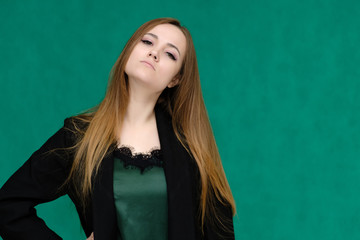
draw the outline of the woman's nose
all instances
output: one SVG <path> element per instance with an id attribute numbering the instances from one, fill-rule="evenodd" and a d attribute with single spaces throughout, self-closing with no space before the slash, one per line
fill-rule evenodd
<path id="1" fill-rule="evenodd" d="M 158 55 L 156 51 L 153 50 L 149 52 L 148 55 L 149 57 L 153 57 L 155 61 L 158 61 L 159 59 Z"/>

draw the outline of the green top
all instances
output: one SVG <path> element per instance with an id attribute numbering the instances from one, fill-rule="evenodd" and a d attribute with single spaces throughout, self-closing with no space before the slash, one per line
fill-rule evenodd
<path id="1" fill-rule="evenodd" d="M 153 150 L 148 154 L 140 154 L 132 155 L 131 149 L 127 147 L 122 147 L 119 149 L 115 150 L 114 167 L 114 196 L 117 215 L 118 231 L 119 229 L 118 239 L 125 240 L 144 240 L 152 239 L 163 240 L 167 239 L 167 222 L 168 218 L 167 209 L 167 194 L 166 183 L 161 155 L 161 150 Z"/>

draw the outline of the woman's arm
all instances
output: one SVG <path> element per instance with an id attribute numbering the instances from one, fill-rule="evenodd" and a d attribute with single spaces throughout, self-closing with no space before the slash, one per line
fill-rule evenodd
<path id="1" fill-rule="evenodd" d="M 73 142 L 72 131 L 69 130 L 72 121 L 66 118 L 64 126 L 51 137 L 47 141 L 40 149 L 33 153 L 31 157 L 10 177 L 0 190 L 0 234 L 4 240 L 9 239 L 34 239 L 38 240 L 45 239 L 61 239 L 59 236 L 47 227 L 44 221 L 37 216 L 35 206 L 39 204 L 51 201 L 67 193 L 65 189 L 59 189 L 67 177 L 68 171 L 71 166 L 72 159 L 71 154 L 67 151 L 58 148 L 66 148 L 72 146 Z"/>

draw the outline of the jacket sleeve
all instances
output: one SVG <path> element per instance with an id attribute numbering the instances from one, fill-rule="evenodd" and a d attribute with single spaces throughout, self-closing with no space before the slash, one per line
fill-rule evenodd
<path id="1" fill-rule="evenodd" d="M 235 240 L 234 228 L 233 223 L 233 218 L 232 209 L 230 205 L 224 205 L 219 202 L 221 201 L 216 201 L 217 218 L 218 216 L 221 219 L 220 222 L 209 222 L 209 220 L 205 226 L 205 239 L 208 240 Z M 215 216 L 211 218 L 215 221 L 216 217 Z"/>
<path id="2" fill-rule="evenodd" d="M 215 196 L 213 192 L 211 192 L 212 196 L 212 200 L 214 203 L 215 213 L 211 213 L 211 216 L 205 217 L 204 228 L 204 235 L 200 234 L 201 230 L 200 225 L 201 225 L 200 218 L 197 218 L 196 225 L 198 232 L 197 239 L 210 240 L 234 240 L 235 238 L 234 228 L 233 221 L 233 213 L 232 208 L 229 204 L 225 205 L 220 202 Z M 200 173 L 196 164 L 193 160 L 190 165 L 192 173 L 192 182 L 199 184 L 194 184 L 192 189 L 194 198 L 194 202 L 193 209 L 195 215 L 199 217 L 197 214 L 199 213 L 200 203 L 201 186 L 200 179 Z"/>
<path id="3" fill-rule="evenodd" d="M 47 227 L 44 221 L 37 216 L 35 207 L 36 205 L 54 200 L 67 193 L 65 189 L 59 189 L 64 182 L 68 174 L 72 162 L 72 158 L 70 152 L 63 149 L 73 145 L 73 133 L 70 129 L 71 121 L 69 118 L 64 120 L 64 126 L 48 139 L 45 144 L 36 151 L 31 156 L 7 181 L 0 190 L 0 234 L 4 240 L 13 239 L 19 240 L 26 239 L 35 239 L 39 240 L 46 239 L 61 239 L 58 235 Z"/>

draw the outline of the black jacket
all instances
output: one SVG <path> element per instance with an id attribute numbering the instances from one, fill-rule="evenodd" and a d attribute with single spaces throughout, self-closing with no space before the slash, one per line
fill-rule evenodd
<path id="1" fill-rule="evenodd" d="M 116 239 L 117 232 L 116 215 L 113 192 L 113 152 L 110 148 L 107 155 L 103 160 L 99 174 L 94 183 L 94 188 L 90 203 L 84 212 L 73 188 L 69 187 L 58 190 L 66 178 L 71 167 L 73 156 L 69 151 L 60 153 L 62 148 L 71 147 L 74 143 L 74 128 L 70 119 L 65 119 L 64 126 L 58 131 L 38 150 L 26 161 L 24 165 L 13 174 L 0 190 L 0 234 L 4 240 L 11 239 L 19 240 L 24 239 L 61 239 L 58 235 L 48 228 L 43 220 L 37 217 L 34 207 L 38 204 L 51 201 L 67 193 L 75 205 L 79 215 L 82 226 L 87 236 L 94 232 L 95 240 L 107 240 Z M 197 187 L 199 182 L 198 175 L 198 169 L 194 161 L 177 139 L 173 130 L 170 116 L 157 106 L 155 110 L 159 138 L 165 164 L 164 169 L 167 184 L 168 204 L 168 240 L 184 240 L 201 239 L 199 224 L 196 217 L 200 193 Z M 220 232 L 221 237 L 216 233 L 220 230 L 205 224 L 205 239 L 211 240 L 218 239 L 234 239 L 234 234 Z M 217 209 L 228 219 L 224 223 L 233 230 L 232 209 L 217 202 Z M 58 151 L 48 151 L 58 149 Z"/>

